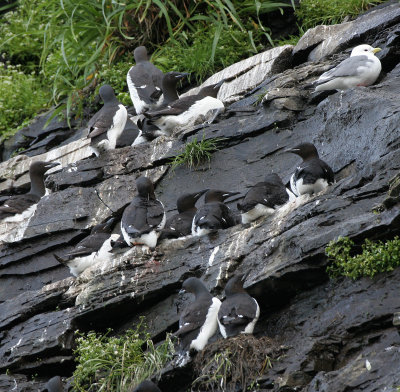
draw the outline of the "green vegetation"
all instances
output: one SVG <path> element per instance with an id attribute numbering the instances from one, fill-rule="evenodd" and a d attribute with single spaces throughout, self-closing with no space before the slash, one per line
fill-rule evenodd
<path id="1" fill-rule="evenodd" d="M 204 2 L 196 2 L 185 0 L 136 0 L 129 2 L 117 2 L 108 0 L 18 0 L 18 6 L 0 16 L 0 53 L 13 64 L 22 64 L 22 71 L 29 74 L 33 71 L 40 82 L 50 90 L 46 106 L 61 104 L 57 112 L 66 109 L 68 114 L 74 112 L 76 116 L 80 116 L 85 99 L 96 92 L 99 85 L 108 82 L 115 88 L 119 99 L 126 104 L 130 104 L 125 81 L 126 72 L 133 63 L 132 49 L 145 43 L 150 53 L 156 52 L 153 59 L 164 71 L 176 70 L 195 73 L 198 81 L 220 69 L 257 51 L 271 41 L 269 28 L 262 24 L 262 15 L 289 5 L 271 0 L 262 2 L 251 0 L 211 0 Z M 14 123 L 7 127 L 7 134 L 15 127 Z"/>
<path id="2" fill-rule="evenodd" d="M 190 169 L 196 167 L 200 164 L 207 161 L 210 162 L 212 153 L 219 149 L 218 145 L 224 138 L 217 138 L 205 139 L 204 133 L 201 140 L 197 142 L 197 136 L 190 142 L 186 144 L 181 153 L 177 155 L 172 159 L 170 164 L 173 170 L 182 165 L 186 165 Z"/>
<path id="3" fill-rule="evenodd" d="M 5 69 L 0 62 L 0 140 L 9 136 L 11 132 L 10 130 L 24 125 L 30 119 L 46 107 L 49 97 L 39 80 L 31 73 L 24 72 L 21 66 L 14 66 L 8 63 Z"/>
<path id="4" fill-rule="evenodd" d="M 327 271 L 331 279 L 340 276 L 346 276 L 355 279 L 365 276 L 372 277 L 378 273 L 382 272 L 391 271 L 400 265 L 400 240 L 397 236 L 393 239 L 386 242 L 379 241 L 373 242 L 367 239 L 361 246 L 361 253 L 355 254 L 355 243 L 347 237 L 341 237 L 337 240 L 329 243 L 325 250 L 326 254 L 331 261 L 331 265 L 327 266 Z"/>
<path id="5" fill-rule="evenodd" d="M 77 366 L 73 375 L 74 379 L 74 391 L 85 392 L 92 391 L 91 385 L 95 384 L 98 391 L 122 392 L 128 391 L 130 387 L 137 384 L 162 369 L 166 362 L 171 359 L 173 352 L 173 345 L 169 337 L 159 346 L 155 347 L 148 333 L 144 332 L 142 323 L 134 330 L 128 330 L 124 335 L 117 337 L 108 336 L 111 330 L 105 335 L 101 335 L 91 332 L 84 334 L 78 333 L 76 355 Z"/>
<path id="6" fill-rule="evenodd" d="M 301 25 L 303 30 L 322 24 L 335 24 L 343 22 L 347 16 L 354 17 L 373 6 L 386 1 L 384 0 L 332 0 L 328 1 L 320 0 L 302 0 L 299 7 L 296 9 L 295 14 Z"/>

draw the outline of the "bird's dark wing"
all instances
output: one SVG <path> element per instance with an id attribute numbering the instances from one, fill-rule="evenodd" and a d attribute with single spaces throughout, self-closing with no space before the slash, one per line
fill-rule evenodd
<path id="1" fill-rule="evenodd" d="M 118 105 L 108 105 L 103 107 L 100 111 L 96 113 L 92 119 L 90 120 L 88 125 L 89 131 L 88 138 L 92 138 L 96 137 L 105 133 L 109 130 L 113 123 L 115 113 L 117 112 L 119 108 Z"/>
<path id="2" fill-rule="evenodd" d="M 2 206 L 0 206 L 0 220 L 10 216 L 21 213 L 32 205 L 39 202 L 40 197 L 27 193 L 29 194 L 17 195 L 13 196 L 6 200 Z"/>
<path id="3" fill-rule="evenodd" d="M 153 103 L 157 101 L 162 94 L 161 83 L 157 81 L 161 78 L 151 72 L 154 70 L 151 66 L 151 63 L 146 62 L 146 63 L 137 64 L 129 70 L 128 74 L 130 79 L 133 85 L 132 87 L 136 89 L 139 99 L 147 103 Z M 162 74 L 162 72 L 155 67 L 155 68 Z"/>
<path id="4" fill-rule="evenodd" d="M 157 227 L 162 221 L 164 217 L 164 209 L 162 203 L 158 200 L 151 200 L 148 202 L 147 213 L 147 222 L 149 226 L 153 227 Z"/>
<path id="5" fill-rule="evenodd" d="M 182 313 L 180 317 L 179 324 L 180 327 L 178 331 L 173 334 L 176 336 L 181 336 L 199 328 L 203 325 L 208 312 L 208 310 L 212 303 L 211 297 L 208 304 L 203 303 L 197 303 L 195 302 L 187 306 Z"/>
<path id="6" fill-rule="evenodd" d="M 75 248 L 66 254 L 66 256 L 70 261 L 72 258 L 79 257 L 89 255 L 94 252 L 97 252 L 101 247 L 105 241 L 109 238 L 111 234 L 107 233 L 98 233 L 87 236 L 79 242 Z"/>
<path id="7" fill-rule="evenodd" d="M 161 118 L 159 117 L 170 115 L 178 115 L 184 112 L 198 100 L 198 96 L 196 95 L 189 96 L 183 97 L 171 103 L 165 108 L 160 110 L 149 112 L 143 113 L 147 118 L 154 119 Z"/>
<path id="8" fill-rule="evenodd" d="M 256 317 L 257 307 L 256 303 L 253 298 L 248 295 L 244 294 L 239 294 L 228 298 L 222 303 L 218 314 L 218 318 L 221 324 L 226 326 L 231 325 L 245 325 L 247 324 Z"/>

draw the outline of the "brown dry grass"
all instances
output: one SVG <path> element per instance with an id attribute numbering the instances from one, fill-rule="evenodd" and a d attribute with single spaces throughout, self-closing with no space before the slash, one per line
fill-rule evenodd
<path id="1" fill-rule="evenodd" d="M 230 392 L 244 390 L 250 386 L 255 384 L 259 377 L 272 367 L 272 361 L 278 358 L 282 353 L 282 348 L 273 340 L 267 337 L 256 338 L 251 335 L 245 335 L 241 335 L 227 339 L 222 339 L 210 344 L 201 352 L 196 357 L 194 361 L 194 368 L 197 378 L 192 385 L 192 391 L 219 391 Z"/>

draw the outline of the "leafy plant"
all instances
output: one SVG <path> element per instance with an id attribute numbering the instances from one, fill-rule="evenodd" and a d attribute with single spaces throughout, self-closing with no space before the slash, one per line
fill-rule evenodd
<path id="1" fill-rule="evenodd" d="M 322 24 L 333 24 L 340 23 L 348 16 L 353 17 L 358 15 L 362 12 L 377 4 L 381 3 L 386 0 L 333 0 L 329 1 L 313 0 L 302 0 L 299 7 L 295 11 L 295 15 L 301 23 L 304 30 Z"/>
<path id="2" fill-rule="evenodd" d="M 219 149 L 218 145 L 224 138 L 217 138 L 205 139 L 204 133 L 201 140 L 197 142 L 197 136 L 194 137 L 192 141 L 186 144 L 181 153 L 175 156 L 172 160 L 170 164 L 173 170 L 179 166 L 184 165 L 191 169 L 206 161 L 210 162 L 212 153 Z"/>
<path id="3" fill-rule="evenodd" d="M 361 248 L 361 253 L 354 254 L 355 248 L 355 243 L 347 237 L 340 237 L 335 241 L 331 241 L 324 251 L 332 263 L 327 268 L 328 275 L 332 278 L 340 276 L 346 276 L 355 279 L 364 276 L 372 277 L 378 273 L 382 272 L 391 271 L 400 265 L 400 239 L 396 236 L 394 239 L 386 242 L 379 241 L 375 242 L 366 239 Z"/>
<path id="4" fill-rule="evenodd" d="M 0 110 L 1 114 L 0 119 L 0 141 L 15 133 L 17 129 L 28 123 L 37 113 L 47 107 L 50 97 L 46 90 L 33 73 L 29 73 L 23 72 L 20 65 L 14 66 L 8 63 L 5 69 L 0 62 Z"/>
<path id="5" fill-rule="evenodd" d="M 128 391 L 130 387 L 139 383 L 160 370 L 173 355 L 173 345 L 169 337 L 159 346 L 155 347 L 148 333 L 144 332 L 144 325 L 140 323 L 135 330 L 129 330 L 122 336 L 110 337 L 111 329 L 104 336 L 93 332 L 82 334 L 78 333 L 77 348 L 74 352 L 76 356 L 77 366 L 73 376 L 75 391 L 84 392 L 91 390 L 91 386 L 95 385 L 96 390 L 118 392 Z"/>

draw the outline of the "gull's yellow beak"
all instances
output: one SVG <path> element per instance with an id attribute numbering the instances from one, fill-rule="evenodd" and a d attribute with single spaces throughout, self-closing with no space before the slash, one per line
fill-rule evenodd
<path id="1" fill-rule="evenodd" d="M 373 48 L 372 51 L 372 53 L 376 54 L 377 53 L 383 49 L 380 48 Z"/>

